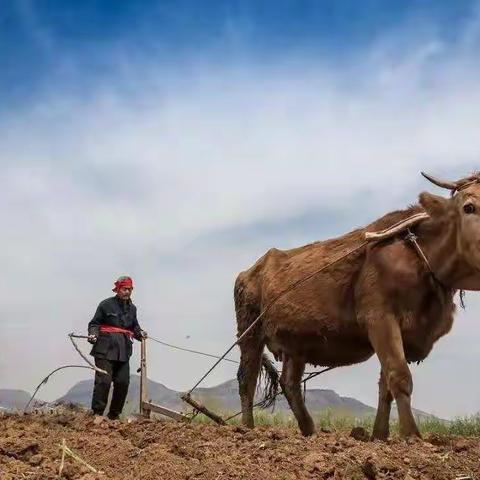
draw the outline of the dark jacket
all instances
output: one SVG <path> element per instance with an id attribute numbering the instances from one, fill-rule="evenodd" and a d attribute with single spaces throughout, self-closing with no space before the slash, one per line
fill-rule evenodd
<path id="1" fill-rule="evenodd" d="M 142 330 L 138 324 L 136 307 L 130 300 L 126 302 L 115 296 L 102 301 L 98 306 L 94 316 L 88 325 L 88 334 L 97 336 L 97 340 L 91 351 L 91 355 L 97 358 L 120 361 L 128 361 L 132 353 L 132 341 L 128 334 L 121 333 L 100 333 L 100 325 L 106 325 L 123 328 L 133 331 L 135 339 L 140 340 Z"/>

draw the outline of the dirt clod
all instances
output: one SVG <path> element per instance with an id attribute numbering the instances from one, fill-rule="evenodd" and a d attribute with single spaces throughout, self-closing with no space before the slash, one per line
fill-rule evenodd
<path id="1" fill-rule="evenodd" d="M 354 427 L 351 431 L 350 436 L 356 440 L 365 442 L 369 442 L 370 436 L 366 430 L 362 427 Z"/>
<path id="2" fill-rule="evenodd" d="M 362 465 L 362 471 L 366 477 L 370 480 L 375 480 L 377 476 L 378 471 L 374 460 L 375 459 L 370 456 L 365 459 L 365 460 Z"/>

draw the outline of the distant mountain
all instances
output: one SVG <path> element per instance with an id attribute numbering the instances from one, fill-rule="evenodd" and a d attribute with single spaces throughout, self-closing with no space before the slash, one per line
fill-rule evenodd
<path id="1" fill-rule="evenodd" d="M 29 401 L 31 396 L 28 392 L 21 390 L 0 389 L 0 410 L 23 410 Z M 40 401 L 35 401 L 35 404 L 38 405 L 44 404 L 44 402 Z"/>
<path id="2" fill-rule="evenodd" d="M 376 409 L 353 398 L 340 396 L 332 390 L 318 389 L 306 389 L 306 405 L 311 413 L 318 413 L 328 409 L 337 414 L 344 416 L 362 417 L 375 414 Z M 193 397 L 214 411 L 221 412 L 236 412 L 240 410 L 240 403 L 237 380 L 233 379 L 213 387 L 196 389 Z M 160 383 L 148 380 L 148 398 L 152 402 L 177 411 L 185 411 L 187 406 L 180 398 L 181 393 L 170 389 Z M 51 403 L 72 403 L 88 408 L 90 407 L 93 388 L 93 379 L 77 382 L 65 395 Z M 27 392 L 19 390 L 0 390 L 0 409 L 15 410 L 23 410 L 30 397 Z M 140 377 L 133 374 L 130 378 L 130 385 L 125 412 L 133 413 L 138 412 L 139 402 Z M 291 412 L 287 401 L 283 396 L 278 396 L 274 411 L 280 411 Z M 430 414 L 414 409 L 414 415 L 421 417 L 433 417 Z M 394 404 L 392 411 L 392 417 L 397 417 L 397 412 Z M 40 406 L 46 402 L 39 401 Z"/>
<path id="3" fill-rule="evenodd" d="M 355 416 L 362 416 L 375 413 L 375 409 L 355 399 L 341 396 L 331 390 L 312 389 L 306 391 L 306 404 L 310 411 L 317 412 L 327 409 L 331 409 Z M 240 411 L 240 403 L 238 391 L 238 382 L 233 379 L 214 387 L 197 389 L 194 396 L 210 408 L 222 411 Z M 170 389 L 159 383 L 149 380 L 148 385 L 148 397 L 154 403 L 179 411 L 185 410 L 185 404 L 180 398 L 181 393 Z M 89 408 L 93 389 L 93 380 L 85 380 L 76 384 L 63 396 L 57 399 L 55 403 L 75 403 Z M 131 376 L 129 392 L 127 402 L 132 406 L 131 410 L 136 411 L 139 399 L 139 376 Z M 275 411 L 281 411 L 290 410 L 285 397 L 280 396 L 276 404 Z"/>

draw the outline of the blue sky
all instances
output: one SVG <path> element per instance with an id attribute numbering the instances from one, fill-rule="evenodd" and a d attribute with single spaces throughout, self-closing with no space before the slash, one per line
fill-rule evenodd
<path id="1" fill-rule="evenodd" d="M 77 359 L 64 335 L 71 331 L 83 332 L 98 302 L 110 294 L 111 281 L 120 274 L 131 273 L 136 283 L 135 297 L 144 327 L 155 337 L 192 348 L 221 353 L 235 335 L 232 289 L 235 276 L 271 247 L 288 248 L 344 233 L 390 211 L 414 203 L 422 189 L 441 193 L 418 175 L 421 169 L 453 180 L 479 168 L 480 89 L 479 85 L 480 3 L 471 1 L 300 1 L 252 2 L 14 1 L 0 1 L 0 164 L 2 171 L 0 262 L 2 269 L 0 330 L 5 346 L 0 369 L 0 387 L 31 389 L 51 368 Z M 428 361 L 414 369 L 416 407 L 446 416 L 477 412 L 480 401 L 480 383 L 471 382 L 477 374 L 480 303 L 475 294 L 467 294 L 467 311 L 461 312 L 452 333 L 440 341 Z M 330 373 L 313 385 L 329 388 L 371 404 L 376 403 L 378 367 L 376 359 L 359 366 Z M 152 348 L 151 377 L 177 389 L 187 389 L 210 366 L 207 361 L 175 356 L 173 352 Z M 45 388 L 43 397 L 54 398 L 88 373 L 74 372 L 59 377 Z M 236 371 L 226 364 L 217 370 L 207 383 L 214 384 L 233 377 Z M 19 344 L 29 368 L 17 370 Z M 448 392 L 442 387 L 445 376 L 452 380 Z M 162 368 L 175 362 L 175 369 Z"/>
<path id="2" fill-rule="evenodd" d="M 365 49 L 388 31 L 392 32 L 404 25 L 412 25 L 419 33 L 435 31 L 437 38 L 455 43 L 476 7 L 476 1 L 466 0 L 457 2 L 441 1 L 324 0 L 242 1 L 159 1 L 147 0 L 143 2 L 117 1 L 2 0 L 0 15 L 0 98 L 15 103 L 29 102 L 39 92 L 57 87 L 86 95 L 99 84 L 107 85 L 118 73 L 119 57 L 128 57 L 130 61 L 161 65 L 168 71 L 185 71 L 201 59 L 209 58 L 219 63 L 234 63 L 240 61 L 255 64 L 282 62 L 287 58 L 300 60 L 314 56 L 321 57 L 324 62 L 342 62 Z"/>

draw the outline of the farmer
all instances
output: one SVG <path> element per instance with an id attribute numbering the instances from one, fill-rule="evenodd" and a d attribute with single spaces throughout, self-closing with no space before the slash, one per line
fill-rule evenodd
<path id="1" fill-rule="evenodd" d="M 102 301 L 98 306 L 94 316 L 88 325 L 88 340 L 93 346 L 91 354 L 95 359 L 95 366 L 106 371 L 108 375 L 96 371 L 92 402 L 92 414 L 103 415 L 107 402 L 110 386 L 113 380 L 113 392 L 108 417 L 113 420 L 118 418 L 122 411 L 128 391 L 130 374 L 129 369 L 129 359 L 132 353 L 132 338 L 139 340 L 147 337 L 147 333 L 141 329 L 137 320 L 136 306 L 132 303 L 131 298 L 133 287 L 132 279 L 127 276 L 122 276 L 115 282 L 113 290 L 116 295 Z"/>

